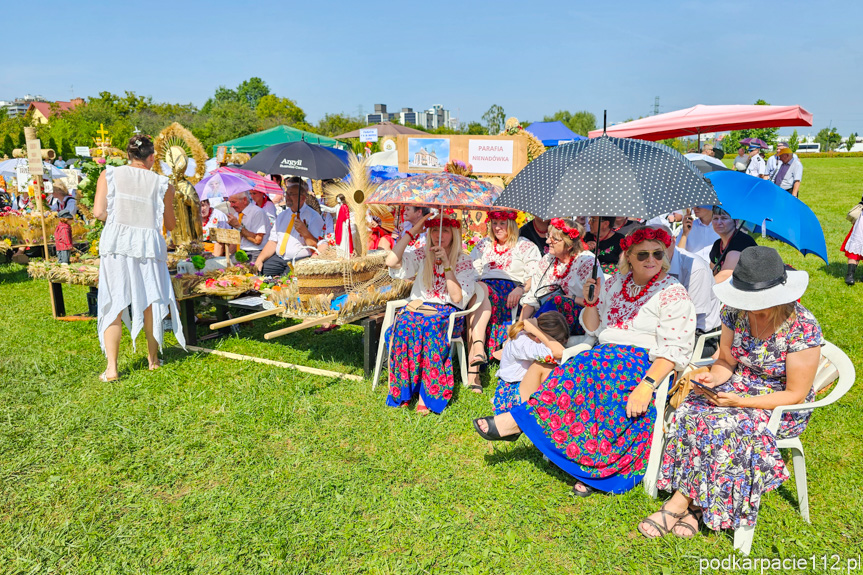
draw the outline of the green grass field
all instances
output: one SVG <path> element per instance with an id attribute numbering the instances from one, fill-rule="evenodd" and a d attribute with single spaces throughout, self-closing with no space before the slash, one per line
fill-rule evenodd
<path id="1" fill-rule="evenodd" d="M 732 552 L 731 533 L 706 532 L 690 542 L 670 537 L 650 542 L 635 531 L 637 522 L 660 505 L 639 488 L 621 496 L 572 497 L 570 477 L 545 462 L 527 440 L 493 448 L 474 434 L 469 420 L 490 413 L 490 390 L 481 396 L 459 391 L 444 415 L 425 417 L 384 407 L 385 386 L 318 377 L 278 368 L 167 349 L 165 366 L 155 374 L 147 372 L 143 337 L 134 352 L 126 338 L 121 351 L 121 381 L 107 384 L 96 379 L 104 367 L 93 322 L 61 322 L 51 319 L 47 282 L 30 280 L 21 266 L 0 267 L 0 574 L 60 573 L 698 573 L 700 559 L 728 557 Z M 812 525 L 799 518 L 793 480 L 764 499 L 751 556 L 797 558 L 837 554 L 844 560 L 863 555 L 863 432 L 860 425 L 863 393 L 858 385 L 841 402 L 817 412 L 803 437 L 807 452 Z M 816 211 L 826 234 L 832 265 L 769 240 L 793 266 L 809 271 L 812 283 L 803 301 L 820 320 L 826 337 L 846 351 L 861 375 L 863 285 L 847 288 L 838 247 L 849 227 L 843 216 L 863 191 L 863 159 L 806 159 L 802 197 Z M 314 337 L 308 331 L 265 343 L 260 334 L 285 322 L 266 319 L 215 345 L 220 349 L 361 374 L 363 334 L 353 327 Z M 84 287 L 66 289 L 69 313 L 86 310 Z"/>

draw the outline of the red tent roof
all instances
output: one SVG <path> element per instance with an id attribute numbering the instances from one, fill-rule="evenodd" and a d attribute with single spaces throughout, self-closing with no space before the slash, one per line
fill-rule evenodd
<path id="1" fill-rule="evenodd" d="M 609 136 L 641 139 L 655 141 L 669 138 L 693 136 L 700 133 L 758 128 L 794 126 L 812 126 L 812 114 L 799 106 L 724 105 L 696 105 L 694 107 L 649 117 L 609 127 L 606 132 Z M 591 138 L 601 136 L 604 130 L 598 129 L 588 133 Z"/>

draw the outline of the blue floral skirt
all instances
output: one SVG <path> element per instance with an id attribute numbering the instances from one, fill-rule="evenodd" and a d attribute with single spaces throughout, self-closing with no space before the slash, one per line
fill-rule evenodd
<path id="1" fill-rule="evenodd" d="M 459 311 L 454 305 L 427 303 L 423 305 L 435 307 L 438 313 L 428 316 L 403 309 L 396 315 L 394 323 L 384 334 L 387 342 L 390 363 L 389 376 L 389 392 L 386 400 L 387 406 L 398 407 L 419 395 L 430 410 L 440 414 L 447 405 L 452 396 L 454 388 L 454 379 L 447 333 L 449 317 L 452 313 Z M 460 334 L 464 329 L 464 320 L 461 316 L 455 321 L 454 334 Z"/>
<path id="2" fill-rule="evenodd" d="M 515 406 L 522 403 L 520 395 L 520 382 L 507 382 L 499 378 L 492 400 L 494 414 L 497 415 L 510 411 Z"/>
<path id="3" fill-rule="evenodd" d="M 491 306 L 491 317 L 486 332 L 486 345 L 489 354 L 498 348 L 502 348 L 508 337 L 508 330 L 512 323 L 512 309 L 506 306 L 507 296 L 515 289 L 516 285 L 513 281 L 499 279 L 482 280 L 489 288 L 489 298 Z"/>
<path id="4" fill-rule="evenodd" d="M 566 296 L 557 295 L 548 300 L 535 312 L 534 316 L 537 317 L 543 313 L 550 311 L 556 311 L 562 314 L 565 318 L 570 327 L 570 336 L 576 336 L 585 335 L 585 331 L 581 326 L 579 322 L 579 315 L 583 307 L 577 304 L 574 299 Z"/>
<path id="5" fill-rule="evenodd" d="M 605 344 L 580 354 L 554 370 L 527 402 L 517 405 L 510 411 L 518 425 L 533 443 L 556 465 L 589 486 L 606 492 L 623 493 L 635 487 L 642 479 L 646 471 L 656 411 L 652 403 L 646 413 L 634 419 L 627 417 L 625 407 L 631 391 L 638 385 L 651 364 L 647 349 L 635 347 Z"/>

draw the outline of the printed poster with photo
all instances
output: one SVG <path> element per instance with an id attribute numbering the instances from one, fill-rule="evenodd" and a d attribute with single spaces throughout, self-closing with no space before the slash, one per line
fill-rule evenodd
<path id="1" fill-rule="evenodd" d="M 408 138 L 408 165 L 409 169 L 416 169 L 430 171 L 442 171 L 450 159 L 450 141 L 446 138 Z"/>

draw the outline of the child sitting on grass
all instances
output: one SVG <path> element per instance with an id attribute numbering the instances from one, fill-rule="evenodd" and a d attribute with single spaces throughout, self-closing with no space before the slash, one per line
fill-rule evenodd
<path id="1" fill-rule="evenodd" d="M 570 328 L 564 316 L 557 311 L 548 311 L 536 317 L 517 322 L 510 327 L 508 333 L 509 338 L 503 348 L 499 368 L 497 372 L 498 384 L 492 400 L 495 415 L 509 411 L 514 406 L 522 402 L 519 389 L 521 381 L 531 364 L 535 361 L 546 363 L 554 363 L 561 358 L 570 333 Z"/>

